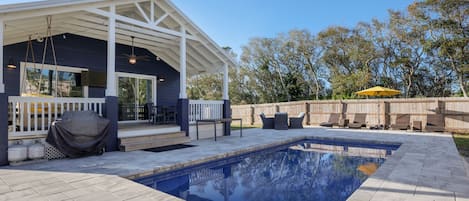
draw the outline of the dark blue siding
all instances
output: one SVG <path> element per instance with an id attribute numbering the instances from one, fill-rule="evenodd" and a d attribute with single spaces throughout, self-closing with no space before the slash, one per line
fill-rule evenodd
<path id="1" fill-rule="evenodd" d="M 134 65 L 129 64 L 123 54 L 129 54 L 131 49 L 129 46 L 118 44 L 116 46 L 116 71 L 149 75 L 162 76 L 166 79 L 166 82 L 157 82 L 157 101 L 159 105 L 176 105 L 178 100 L 179 90 L 179 73 L 163 61 L 157 61 L 155 55 L 145 49 L 137 48 L 135 50 L 136 55 L 149 55 L 148 61 L 139 61 Z M 69 34 L 65 34 L 66 38 L 62 35 L 54 36 L 54 40 L 58 65 L 76 67 L 82 67 L 98 71 L 106 71 L 107 59 L 107 42 L 105 41 Z M 20 73 L 19 62 L 25 60 L 27 42 L 10 45 L 4 47 L 4 63 L 6 64 L 11 56 L 16 61 L 18 68 L 14 69 L 4 68 L 4 75 L 7 95 L 11 96 L 15 96 L 19 95 Z M 44 44 L 33 40 L 33 45 L 36 59 L 36 63 L 41 63 Z M 89 97 L 104 97 L 105 92 L 105 88 L 89 88 Z M 48 51 L 45 64 L 53 64 L 53 60 L 50 45 Z M 31 57 L 27 60 L 31 63 Z"/>

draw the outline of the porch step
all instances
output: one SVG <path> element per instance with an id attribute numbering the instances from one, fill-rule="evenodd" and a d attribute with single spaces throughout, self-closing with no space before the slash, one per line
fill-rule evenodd
<path id="1" fill-rule="evenodd" d="M 190 142 L 190 138 L 185 135 L 185 132 L 172 132 L 174 133 L 169 133 L 149 135 L 132 137 L 119 138 L 120 145 L 119 147 L 121 151 L 126 151 L 124 152 L 131 151 L 145 149 L 160 147 L 179 144 L 182 144 Z"/>

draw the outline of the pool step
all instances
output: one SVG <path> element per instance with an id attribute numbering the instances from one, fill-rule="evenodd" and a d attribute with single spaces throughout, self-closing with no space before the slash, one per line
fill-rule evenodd
<path id="1" fill-rule="evenodd" d="M 140 136 L 120 138 L 119 141 L 120 144 L 119 149 L 124 152 L 131 151 L 145 149 L 160 147 L 172 145 L 182 144 L 190 142 L 190 138 L 185 135 L 185 132 L 174 132 L 170 133 Z"/>

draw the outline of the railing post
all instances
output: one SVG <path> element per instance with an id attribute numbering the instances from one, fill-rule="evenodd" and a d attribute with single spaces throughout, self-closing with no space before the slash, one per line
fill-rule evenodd
<path id="1" fill-rule="evenodd" d="M 306 123 L 307 125 L 311 125 L 310 110 L 310 103 L 306 102 L 305 105 L 305 111 L 306 109 L 305 113 L 306 119 Z"/>
<path id="2" fill-rule="evenodd" d="M 223 109 L 223 118 L 231 118 L 231 111 L 230 100 L 224 100 Z M 229 136 L 231 133 L 231 122 L 225 122 L 224 125 L 224 134 Z"/>
<path id="3" fill-rule="evenodd" d="M 0 165 L 7 165 L 8 163 L 8 151 L 7 153 L 8 147 L 8 115 L 4 115 L 9 113 L 8 112 L 8 97 L 6 93 L 0 93 L 0 115 L 1 113 L 0 117 Z M 3 68 L 3 66 L 0 67 Z"/>
<path id="4" fill-rule="evenodd" d="M 189 100 L 185 98 L 180 98 L 179 100 L 178 98 L 177 109 L 177 122 L 180 126 L 181 127 L 181 131 L 185 131 L 186 132 L 186 136 L 189 136 Z"/>

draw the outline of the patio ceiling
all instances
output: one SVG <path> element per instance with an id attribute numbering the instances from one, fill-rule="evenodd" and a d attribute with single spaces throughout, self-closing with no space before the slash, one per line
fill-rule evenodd
<path id="1" fill-rule="evenodd" d="M 116 5 L 116 43 L 131 45 L 131 36 L 135 36 L 135 46 L 146 49 L 159 57 L 179 72 L 180 64 L 179 53 L 180 41 L 185 29 L 186 40 L 186 61 L 188 77 L 203 72 L 222 72 L 224 63 L 234 68 L 237 64 L 213 41 L 168 0 L 51 0 L 30 3 L 16 4 L 0 6 L 0 17 L 4 22 L 4 45 L 13 44 L 26 41 L 31 34 L 33 38 L 45 37 L 47 29 L 46 17 L 52 15 L 52 34 L 57 35 L 65 33 L 69 33 L 102 40 L 108 40 L 108 18 L 111 14 L 109 10 L 109 5 Z"/>

